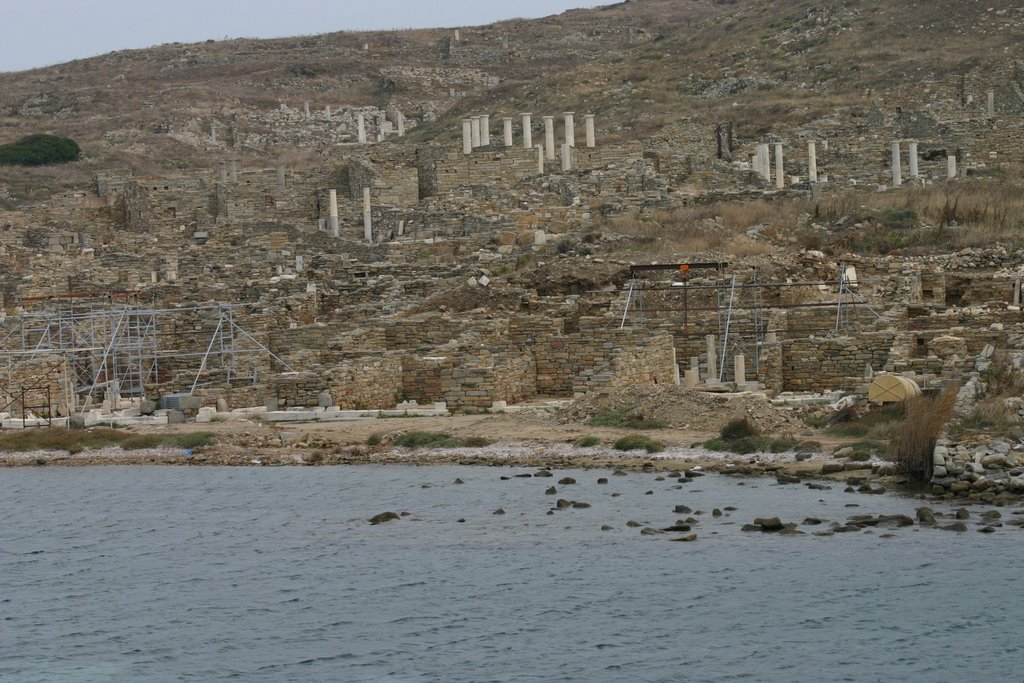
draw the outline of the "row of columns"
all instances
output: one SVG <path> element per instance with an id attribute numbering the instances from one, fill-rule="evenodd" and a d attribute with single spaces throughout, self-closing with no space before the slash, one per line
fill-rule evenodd
<path id="1" fill-rule="evenodd" d="M 489 146 L 491 142 L 490 115 L 484 114 L 467 118 L 462 120 L 463 144 L 463 154 L 470 155 L 475 148 Z M 544 138 L 543 146 L 545 158 L 549 160 L 555 160 L 555 125 L 553 116 L 543 116 Z M 575 112 L 564 112 L 563 117 L 564 139 L 563 147 L 576 148 L 575 124 Z M 533 149 L 532 112 L 521 113 L 522 144 L 524 149 Z M 596 147 L 596 140 L 593 114 L 586 114 L 584 118 L 585 140 L 586 147 L 591 148 Z M 507 149 L 514 146 L 512 117 L 503 117 L 502 143 Z"/>
<path id="2" fill-rule="evenodd" d="M 362 189 L 363 208 L 363 219 L 364 239 L 372 243 L 373 239 L 372 226 L 372 218 L 371 195 L 370 188 L 367 187 Z M 338 238 L 340 234 L 339 215 L 337 197 L 337 191 L 334 189 L 329 189 L 329 223 L 332 236 Z"/>
<path id="3" fill-rule="evenodd" d="M 705 377 L 706 383 L 712 385 L 718 384 L 722 379 L 720 375 L 723 369 L 719 365 L 718 352 L 715 335 L 706 335 L 707 359 L 707 373 Z M 733 376 L 737 389 L 745 389 L 747 384 L 745 354 L 734 354 L 733 359 Z M 698 357 L 690 357 L 690 368 L 683 373 L 685 386 L 689 388 L 696 387 L 700 381 L 700 366 Z"/>
<path id="4" fill-rule="evenodd" d="M 367 140 L 365 114 L 361 113 L 357 113 L 356 117 L 357 123 L 357 138 L 360 143 L 365 144 Z M 394 113 L 394 124 L 398 137 L 404 137 L 405 133 L 405 123 L 404 116 L 401 112 L 396 110 Z M 326 119 L 329 123 L 332 119 L 332 113 L 331 108 L 328 104 L 324 110 Z M 304 103 L 304 113 L 307 120 L 311 117 L 309 105 L 308 101 Z"/>
<path id="5" fill-rule="evenodd" d="M 760 143 L 755 148 L 755 153 L 751 160 L 751 167 L 753 172 L 770 182 L 772 178 L 769 148 L 769 143 Z M 901 141 L 893 141 L 891 149 L 891 165 L 892 183 L 894 187 L 901 187 L 903 179 L 902 170 Z M 908 175 L 913 179 L 919 179 L 919 158 L 917 141 L 907 141 Z M 785 183 L 782 143 L 776 142 L 774 146 L 775 186 L 781 190 Z M 810 140 L 807 145 L 808 180 L 812 183 L 818 183 L 816 141 Z M 947 177 L 952 180 L 957 174 L 957 160 L 955 155 L 949 155 L 947 159 Z"/>

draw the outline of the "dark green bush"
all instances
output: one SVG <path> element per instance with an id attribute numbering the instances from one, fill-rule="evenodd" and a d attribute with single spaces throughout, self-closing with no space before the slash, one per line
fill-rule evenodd
<path id="1" fill-rule="evenodd" d="M 732 419 L 720 429 L 720 435 L 721 439 L 728 441 L 758 436 L 759 432 L 755 426 L 747 417 Z"/>
<path id="2" fill-rule="evenodd" d="M 81 152 L 79 145 L 69 138 L 44 134 L 37 134 L 22 138 L 12 143 L 0 145 L 0 165 L 35 166 L 59 164 L 76 161 L 80 158 Z"/>
<path id="3" fill-rule="evenodd" d="M 621 451 L 644 450 L 649 453 L 655 453 L 664 450 L 665 445 L 644 435 L 637 435 L 624 436 L 614 443 L 614 448 Z"/>

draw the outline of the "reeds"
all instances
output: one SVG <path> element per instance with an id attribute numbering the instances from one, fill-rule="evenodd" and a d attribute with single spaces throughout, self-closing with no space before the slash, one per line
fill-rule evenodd
<path id="1" fill-rule="evenodd" d="M 904 421 L 895 429 L 890 446 L 892 456 L 900 472 L 920 481 L 926 481 L 930 479 L 933 468 L 933 454 L 939 435 L 952 416 L 959 386 L 954 384 L 947 387 L 937 396 L 911 398 L 907 401 Z"/>

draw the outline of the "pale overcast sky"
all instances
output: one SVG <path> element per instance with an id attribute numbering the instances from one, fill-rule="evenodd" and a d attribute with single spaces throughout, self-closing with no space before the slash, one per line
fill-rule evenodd
<path id="1" fill-rule="evenodd" d="M 141 48 L 170 42 L 196 42 L 208 39 L 248 37 L 270 38 L 351 30 L 477 25 L 515 17 L 541 17 L 578 7 L 592 7 L 616 1 L 568 0 L 173 0 L 158 3 L 153 0 L 0 0 L 0 71 L 18 71 L 93 56 L 125 48 Z"/>

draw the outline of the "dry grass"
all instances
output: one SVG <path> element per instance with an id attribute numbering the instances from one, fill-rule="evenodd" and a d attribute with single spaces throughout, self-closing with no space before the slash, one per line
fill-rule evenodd
<path id="1" fill-rule="evenodd" d="M 39 450 L 66 451 L 73 454 L 89 449 L 96 449 L 111 446 L 118 446 L 126 450 L 164 447 L 193 448 L 207 444 L 213 439 L 212 434 L 204 432 L 177 434 L 134 434 L 130 432 L 114 429 L 98 427 L 82 430 L 71 430 L 60 428 L 38 428 L 0 432 L 0 451 L 30 451 Z"/>
<path id="2" fill-rule="evenodd" d="M 939 434 L 952 416 L 957 393 L 959 389 L 959 385 L 949 385 L 938 396 L 920 397 L 909 400 L 906 404 L 905 418 L 902 424 L 895 429 L 890 446 L 892 456 L 901 472 L 917 480 L 924 481 L 930 479 L 933 467 L 933 453 Z"/>
<path id="3" fill-rule="evenodd" d="M 599 221 L 596 225 L 596 229 L 634 238 L 628 249 L 650 255 L 688 255 L 705 252 L 714 252 L 735 257 L 772 254 L 773 248 L 769 242 L 748 235 L 746 231 L 755 226 L 764 226 L 764 234 L 781 233 L 798 220 L 798 206 L 791 202 L 757 202 L 738 202 L 680 208 L 670 212 L 639 213 L 632 212 Z"/>

